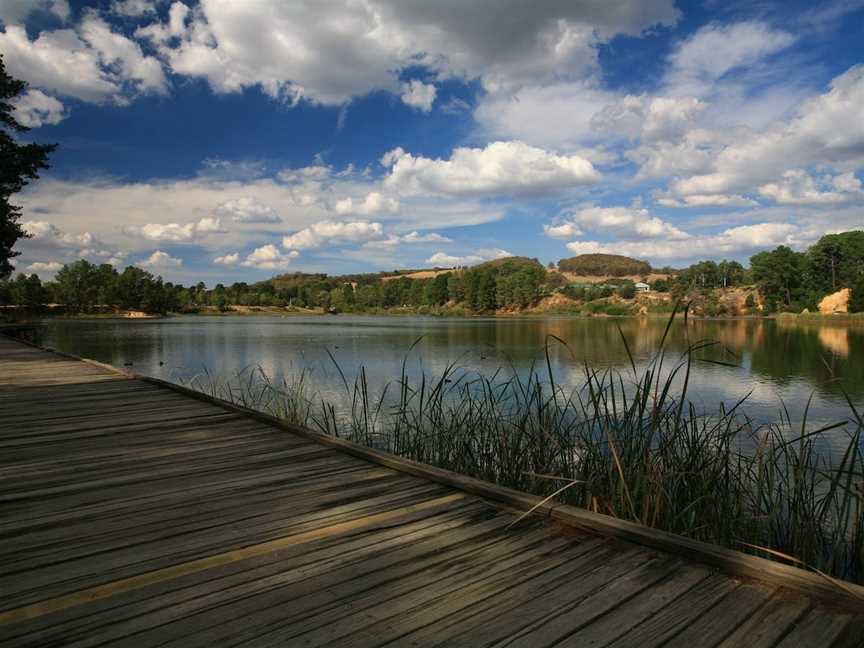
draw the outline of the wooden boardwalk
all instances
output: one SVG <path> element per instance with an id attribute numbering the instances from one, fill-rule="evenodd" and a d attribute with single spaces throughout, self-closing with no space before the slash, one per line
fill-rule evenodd
<path id="1" fill-rule="evenodd" d="M 475 493 L 497 490 L 465 479 L 466 490 L 445 484 L 460 479 L 429 469 L 430 480 L 418 476 L 424 469 L 394 460 L 375 460 L 374 452 L 339 448 L 250 415 L 161 386 L 0 337 L 0 645 L 232 646 L 242 644 L 292 646 L 636 646 L 857 647 L 864 645 L 864 601 L 842 594 L 832 601 L 820 596 L 810 574 L 789 577 L 765 567 L 765 580 L 744 579 L 693 558 L 692 543 L 677 554 L 624 540 L 601 521 L 592 532 L 590 514 L 570 512 L 582 530 L 548 517 L 508 529 L 515 511 Z"/>

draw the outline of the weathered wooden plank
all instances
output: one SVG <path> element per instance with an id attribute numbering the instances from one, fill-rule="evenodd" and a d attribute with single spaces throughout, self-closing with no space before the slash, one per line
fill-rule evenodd
<path id="1" fill-rule="evenodd" d="M 63 511 L 75 511 L 74 519 L 83 519 L 100 510 L 115 510 L 123 504 L 128 511 L 141 501 L 152 502 L 171 497 L 178 502 L 186 500 L 188 505 L 195 505 L 196 496 L 217 496 L 221 493 L 231 493 L 235 491 L 231 484 L 248 489 L 275 487 L 280 484 L 283 488 L 301 487 L 313 480 L 323 479 L 342 474 L 348 479 L 355 475 L 364 476 L 367 470 L 365 466 L 351 466 L 347 468 L 338 463 L 322 462 L 311 464 L 299 464 L 295 467 L 273 466 L 255 471 L 256 475 L 250 476 L 241 470 L 201 474 L 196 481 L 195 494 L 182 490 L 189 482 L 182 477 L 148 483 L 145 489 L 138 485 L 123 487 L 122 498 L 128 498 L 118 503 L 118 498 L 98 492 L 87 492 L 85 499 L 79 494 L 30 502 L 19 503 L 17 508 L 11 509 L 8 517 L 14 514 L 13 523 L 4 525 L 4 533 L 12 527 L 22 529 L 43 526 Z"/>
<path id="2" fill-rule="evenodd" d="M 280 465 L 257 471 L 251 475 L 242 471 L 229 474 L 215 474 L 200 475 L 192 485 L 180 479 L 167 480 L 148 485 L 146 489 L 132 488 L 113 497 L 109 495 L 99 498 L 80 501 L 78 496 L 37 501 L 3 509 L 10 521 L 3 524 L 3 533 L 13 533 L 28 529 L 45 527 L 72 520 L 100 519 L 118 511 L 125 513 L 147 506 L 158 506 L 162 504 L 193 505 L 203 498 L 217 500 L 227 494 L 251 493 L 270 489 L 303 488 L 311 482 L 342 475 L 349 479 L 353 477 L 388 469 L 361 465 L 347 469 L 335 469 L 326 465 L 305 466 L 301 464 L 289 470 Z"/>
<path id="3" fill-rule="evenodd" d="M 13 441 L 0 441 L 0 459 L 5 463 L 9 457 L 18 460 L 48 456 L 62 456 L 71 451 L 86 452 L 92 449 L 104 449 L 122 443 L 131 442 L 140 444 L 173 442 L 177 439 L 214 437 L 219 435 L 232 436 L 234 427 L 228 423 L 236 423 L 241 415 L 224 412 L 193 419 L 185 418 L 181 415 L 175 415 L 160 421 L 141 424 L 132 423 L 96 430 L 20 439 Z M 291 443 L 290 438 L 286 434 L 286 443 Z M 166 438 L 166 433 L 171 433 L 170 438 Z"/>
<path id="4" fill-rule="evenodd" d="M 119 639 L 135 632 L 135 646 L 159 645 L 170 637 L 184 635 L 186 643 L 204 641 L 203 633 L 222 632 L 216 626 L 236 627 L 226 615 L 226 609 L 245 618 L 249 615 L 257 615 L 254 627 L 258 627 L 268 607 L 261 602 L 272 602 L 275 597 L 292 597 L 291 614 L 300 614 L 301 610 L 319 610 L 333 605 L 332 587 L 356 583 L 360 573 L 369 574 L 369 578 L 380 578 L 392 569 L 415 571 L 433 562 L 440 565 L 456 552 L 465 552 L 478 538 L 488 545 L 501 540 L 501 535 L 493 532 L 503 526 L 503 520 L 489 519 L 475 511 L 466 517 L 454 517 L 456 524 L 436 525 L 432 530 L 452 530 L 444 536 L 434 533 L 407 533 L 424 512 L 414 513 L 400 519 L 400 524 L 353 537 L 342 537 L 339 544 L 318 542 L 308 547 L 307 553 L 302 553 L 303 546 L 289 547 L 280 551 L 281 560 L 270 560 L 270 556 L 262 556 L 253 563 L 246 563 L 247 573 L 231 573 L 226 565 L 205 573 L 206 580 L 201 579 L 170 593 L 169 604 L 152 608 L 149 615 L 139 603 L 123 609 L 115 609 L 110 622 L 88 632 L 85 645 L 96 645 L 108 639 Z M 437 510 L 439 516 L 451 511 Z M 249 572 L 259 577 L 249 579 Z"/>
<path id="5" fill-rule="evenodd" d="M 621 609 L 617 616 L 621 620 L 629 618 L 628 611 L 637 618 L 641 618 L 641 622 L 634 624 L 628 632 L 609 644 L 610 647 L 619 648 L 636 645 L 646 648 L 654 648 L 665 645 L 668 640 L 702 615 L 712 615 L 711 608 L 728 595 L 733 595 L 738 584 L 735 580 L 723 575 L 714 574 L 695 585 L 692 589 L 686 590 L 670 603 L 646 615 L 643 611 L 652 609 L 653 601 L 628 601 Z M 564 645 L 579 646 L 579 639 L 571 636 Z"/>
<path id="6" fill-rule="evenodd" d="M 78 425 L 76 429 L 62 429 L 47 431 L 29 431 L 23 434 L 19 433 L 0 439 L 0 447 L 4 453 L 16 448 L 71 442 L 81 439 L 94 439 L 98 437 L 105 443 L 110 438 L 156 429 L 164 431 L 183 425 L 187 422 L 191 425 L 211 423 L 226 419 L 226 413 L 213 410 L 194 412 L 181 408 L 177 408 L 171 411 L 154 412 L 146 417 L 137 417 L 135 422 L 124 425 L 106 420 L 93 424 Z"/>
<path id="7" fill-rule="evenodd" d="M 61 403 L 69 403 L 74 402 L 78 399 L 92 400 L 108 399 L 138 395 L 149 395 L 168 391 L 161 387 L 138 380 L 126 378 L 118 378 L 117 380 L 94 384 L 77 385 L 73 384 L 45 387 L 25 386 L 17 384 L 13 387 L 0 389 L 0 403 L 4 408 L 16 406 L 33 409 L 44 404 L 47 399 Z"/>
<path id="8" fill-rule="evenodd" d="M 95 530 L 91 520 L 27 533 L 17 534 L 5 541 L 0 557 L 6 568 L 12 569 L 26 561 L 34 562 L 61 557 L 65 560 L 128 545 L 138 545 L 162 534 L 170 534 L 176 531 L 188 534 L 200 529 L 215 528 L 229 524 L 247 523 L 272 519 L 286 519 L 315 510 L 323 510 L 337 502 L 347 503 L 390 493 L 403 493 L 420 484 L 398 475 L 369 480 L 339 479 L 338 486 L 333 487 L 335 480 L 323 488 L 308 487 L 297 493 L 285 493 L 283 489 L 252 495 L 245 494 L 220 501 L 208 502 L 192 508 L 186 502 L 181 506 L 154 509 L 146 512 L 138 511 L 132 516 L 103 519 Z M 352 488 L 346 490 L 345 486 L 350 483 Z"/>
<path id="9" fill-rule="evenodd" d="M 861 615 L 856 615 L 855 619 L 848 624 L 844 632 L 830 646 L 830 648 L 860 648 L 864 642 L 864 618 L 861 618 Z"/>
<path id="10" fill-rule="evenodd" d="M 318 504 L 313 500 L 305 506 L 295 504 L 293 500 L 286 502 L 286 506 L 296 506 L 298 514 L 284 521 L 284 526 L 307 523 L 306 512 L 313 518 L 323 518 L 340 514 L 344 510 L 361 509 L 365 506 L 371 508 L 380 508 L 387 505 L 388 499 L 401 500 L 410 497 L 414 494 L 428 492 L 437 493 L 450 492 L 437 485 L 419 482 L 410 482 L 399 490 L 394 492 L 387 492 L 386 486 L 371 484 L 367 488 L 371 490 L 379 489 L 383 491 L 380 497 L 364 499 L 352 496 L 351 490 L 334 492 L 332 501 L 339 502 L 341 507 L 332 506 L 326 502 Z M 0 573 L 10 573 L 32 565 L 40 568 L 41 561 L 51 555 L 53 550 L 50 545 L 44 548 L 34 547 L 19 553 L 0 566 Z M 269 504 L 272 497 L 261 506 L 244 511 L 240 508 L 240 515 L 259 518 L 262 524 L 266 524 L 272 517 L 273 505 Z M 70 547 L 67 552 L 60 551 L 60 556 L 71 559 L 75 557 L 74 550 Z M 219 516 L 211 516 L 212 524 L 217 527 L 221 524 Z M 250 530 L 238 528 L 233 533 L 242 535 Z M 130 535 L 130 540 L 135 543 L 138 539 Z M 207 542 L 217 540 L 209 536 Z"/>
<path id="11" fill-rule="evenodd" d="M 464 495 L 456 493 L 418 501 L 398 508 L 393 508 L 350 519 L 343 519 L 328 526 L 311 529 L 285 537 L 274 538 L 254 545 L 242 544 L 220 554 L 211 554 L 184 562 L 174 561 L 169 565 L 141 573 L 140 568 L 132 575 L 120 576 L 119 580 L 92 586 L 45 600 L 41 598 L 28 600 L 24 597 L 24 605 L 16 608 L 7 608 L 0 613 L 0 625 L 21 621 L 85 604 L 91 601 L 112 596 L 119 592 L 137 589 L 156 582 L 173 579 L 186 574 L 203 571 L 224 564 L 276 551 L 280 548 L 310 541 L 323 537 L 375 526 L 400 517 L 411 511 L 429 508 L 463 499 Z M 116 572 L 109 570 L 112 576 L 118 576 Z"/>
<path id="12" fill-rule="evenodd" d="M 377 573 L 400 561 L 398 550 L 409 551 L 414 558 L 421 554 L 424 546 L 435 546 L 436 552 L 443 540 L 453 545 L 468 533 L 481 534 L 495 512 L 478 502 L 468 502 L 439 510 L 431 509 L 410 515 L 404 523 L 379 530 L 373 534 L 330 537 L 282 549 L 276 552 L 185 576 L 89 603 L 83 608 L 74 608 L 9 626 L 0 626 L 0 641 L 18 639 L 17 644 L 39 646 L 62 639 L 66 642 L 81 640 L 87 645 L 118 639 L 194 615 L 200 611 L 216 607 L 222 609 L 233 603 L 242 604 L 255 594 L 283 586 L 293 580 L 309 580 L 349 565 L 368 565 L 375 560 L 382 561 Z"/>
<path id="13" fill-rule="evenodd" d="M 326 588 L 316 587 L 319 594 L 314 595 L 315 607 L 309 608 L 306 596 L 299 602 L 296 591 L 258 602 L 259 611 L 252 615 L 252 622 L 241 629 L 224 623 L 193 635 L 185 634 L 176 641 L 190 647 L 212 645 L 225 642 L 251 641 L 258 645 L 282 645 L 303 646 L 331 644 L 341 637 L 349 635 L 360 645 L 357 632 L 383 616 L 396 613 L 411 601 L 424 601 L 453 592 L 453 597 L 471 597 L 478 588 L 493 594 L 519 578 L 522 573 L 540 564 L 550 569 L 564 562 L 568 540 L 563 538 L 552 539 L 542 530 L 492 536 L 489 542 L 467 543 L 458 553 L 392 580 L 383 579 L 371 572 L 351 579 L 337 573 L 327 579 Z M 593 541 L 589 548 L 597 547 L 601 541 Z"/>
<path id="14" fill-rule="evenodd" d="M 541 645 L 551 645 L 565 639 L 575 631 L 587 625 L 624 602 L 667 578 L 682 568 L 683 562 L 679 559 L 668 556 L 656 556 L 622 575 L 587 593 L 564 601 L 545 616 L 518 633 L 495 644 L 497 646 L 514 646 L 527 647 Z"/>
<path id="15" fill-rule="evenodd" d="M 342 470 L 323 475 L 319 472 L 286 474 L 280 467 L 251 476 L 243 474 L 233 477 L 210 476 L 196 480 L 195 485 L 182 490 L 172 489 L 154 492 L 149 488 L 147 492 L 121 498 L 115 497 L 81 506 L 65 507 L 50 511 L 28 507 L 26 511 L 15 511 L 16 517 L 7 516 L 0 528 L 0 538 L 15 536 L 23 533 L 55 528 L 67 528 L 75 524 L 90 524 L 110 519 L 130 519 L 140 514 L 145 516 L 154 510 L 171 509 L 204 506 L 207 501 L 217 503 L 228 497 L 252 497 L 260 495 L 275 497 L 289 490 L 314 495 L 315 488 L 319 483 L 324 490 L 329 487 L 332 479 L 338 479 L 342 488 L 348 479 L 360 481 L 377 476 L 392 476 L 395 471 L 382 467 L 362 465 L 350 470 Z"/>
<path id="16" fill-rule="evenodd" d="M 27 411 L 32 408 L 19 402 L 13 407 L 4 407 L 4 417 L 0 430 L 4 430 L 26 426 L 32 428 L 38 425 L 54 425 L 59 422 L 91 417 L 96 413 L 100 416 L 135 416 L 140 412 L 166 407 L 188 404 L 188 400 L 177 394 L 159 393 L 147 394 L 131 398 L 127 396 L 89 400 L 78 399 L 64 403 L 52 401 L 53 408 L 39 410 L 35 412 Z"/>
<path id="17" fill-rule="evenodd" d="M 639 548 L 625 546 L 608 540 L 601 551 L 593 551 L 573 558 L 567 563 L 574 568 L 561 575 L 553 572 L 554 580 L 527 578 L 493 597 L 460 602 L 458 606 L 443 607 L 444 617 L 429 616 L 421 610 L 417 617 L 425 625 L 404 634 L 394 633 L 390 643 L 410 645 L 440 645 L 469 647 L 494 644 L 520 632 L 530 625 L 546 617 L 564 601 L 571 601 L 588 595 L 650 560 L 653 555 Z"/>
<path id="18" fill-rule="evenodd" d="M 231 444 L 247 444 L 277 442 L 284 447 L 302 448 L 314 446 L 332 453 L 342 454 L 330 448 L 326 448 L 303 439 L 298 439 L 238 418 L 219 418 L 215 420 L 209 417 L 202 422 L 192 421 L 176 432 L 155 428 L 142 429 L 140 434 L 116 434 L 109 444 L 104 439 L 58 440 L 54 445 L 65 452 L 57 455 L 35 449 L 31 446 L 20 446 L 3 454 L 1 465 L 6 465 L 9 470 L 25 471 L 53 466 L 57 468 L 100 466 L 106 469 L 115 466 L 108 458 L 131 461 L 131 454 L 137 451 L 142 453 L 181 452 L 195 446 L 227 447 Z"/>
<path id="19" fill-rule="evenodd" d="M 11 493 L 25 491 L 38 487 L 42 488 L 74 485 L 86 489 L 88 483 L 120 476 L 130 478 L 143 473 L 161 473 L 172 467 L 196 465 L 218 466 L 225 462 L 248 461 L 260 456 L 275 458 L 284 457 L 292 461 L 301 461 L 340 456 L 333 450 L 312 443 L 301 447 L 281 443 L 279 439 L 271 437 L 263 439 L 220 445 L 200 443 L 187 447 L 164 448 L 157 451 L 141 451 L 134 448 L 124 448 L 124 459 L 114 462 L 111 469 L 103 469 L 98 464 L 106 464 L 104 457 L 98 462 L 84 462 L 53 467 L 49 472 L 43 467 L 22 471 L 15 471 L 0 478 L 0 488 Z M 46 471 L 50 478 L 45 478 Z"/>
<path id="20" fill-rule="evenodd" d="M 690 623 L 678 634 L 666 641 L 665 648 L 691 648 L 695 646 L 714 646 L 722 641 L 762 607 L 777 590 L 768 587 L 749 584 L 743 584 L 734 591 L 733 595 L 728 596 L 711 609 L 710 613 L 704 614 Z"/>
<path id="21" fill-rule="evenodd" d="M 85 430 L 94 430 L 102 428 L 116 428 L 122 425 L 111 412 L 93 412 L 84 417 L 80 417 L 49 423 L 18 424 L 11 429 L 4 430 L 2 436 L 3 440 L 24 438 L 37 440 L 40 436 Z M 185 402 L 178 402 L 165 407 L 151 406 L 143 407 L 131 413 L 137 424 L 165 419 L 166 417 L 180 415 L 187 418 L 193 418 L 201 416 L 224 414 L 224 412 L 210 406 Z"/>
<path id="22" fill-rule="evenodd" d="M 214 461 L 202 461 L 193 465 L 171 464 L 129 472 L 118 476 L 100 476 L 96 479 L 72 481 L 59 486 L 48 485 L 36 489 L 25 485 L 20 488 L 8 488 L 0 497 L 0 504 L 74 494 L 83 494 L 94 491 L 97 497 L 101 497 L 104 490 L 111 488 L 120 488 L 141 483 L 215 472 L 248 470 L 256 466 L 264 467 L 289 461 L 295 450 L 289 449 L 278 452 L 265 452 L 261 454 L 239 455 L 233 452 L 228 458 Z M 319 453 L 308 462 L 323 461 L 337 464 L 345 468 L 356 465 L 356 460 L 333 453 Z M 307 464 L 298 459 L 298 463 Z"/>
<path id="23" fill-rule="evenodd" d="M 257 638 L 255 642 L 268 646 L 282 645 L 289 637 L 292 644 L 302 646 L 327 646 L 343 643 L 354 645 L 379 645 L 390 642 L 402 643 L 410 632 L 422 627 L 445 619 L 461 610 L 489 600 L 495 600 L 518 588 L 545 592 L 579 573 L 585 562 L 609 559 L 599 539 L 559 549 L 553 554 L 547 551 L 548 540 L 535 550 L 520 547 L 512 557 L 495 558 L 495 564 L 483 565 L 488 559 L 480 555 L 472 563 L 451 576 L 446 572 L 434 574 L 437 579 L 412 591 L 355 612 L 354 600 L 339 611 L 339 622 L 321 625 L 313 631 L 299 635 L 293 635 L 296 627 L 289 628 L 289 633 L 276 633 Z M 369 593 L 390 596 L 391 591 Z"/>
<path id="24" fill-rule="evenodd" d="M 802 646 L 831 646 L 840 639 L 853 620 L 853 616 L 848 614 L 840 614 L 822 609 L 816 608 L 809 611 L 805 617 L 795 624 L 791 631 L 777 644 L 777 648 L 798 648 Z M 860 635 L 859 639 L 864 645 L 864 635 Z"/>
<path id="25" fill-rule="evenodd" d="M 161 571 L 183 563 L 195 563 L 212 554 L 229 554 L 251 544 L 262 545 L 295 536 L 301 537 L 317 530 L 348 525 L 364 526 L 364 520 L 374 520 L 395 510 L 401 510 L 427 502 L 446 499 L 453 493 L 442 493 L 421 484 L 401 494 L 393 494 L 331 507 L 325 511 L 313 511 L 289 520 L 266 521 L 241 525 L 227 525 L 192 533 L 179 532 L 159 540 L 103 553 L 46 564 L 41 562 L 17 564 L 10 568 L 4 567 L 3 586 L 0 590 L 0 611 L 18 605 L 26 605 L 48 598 L 60 597 L 78 590 L 86 590 L 106 580 L 119 581 L 130 579 L 144 572 Z"/>
<path id="26" fill-rule="evenodd" d="M 173 438 L 170 443 L 159 443 L 157 438 L 124 438 L 108 447 L 91 446 L 82 448 L 77 444 L 73 446 L 62 456 L 49 455 L 40 457 L 15 459 L 5 456 L 0 464 L 3 468 L 0 483 L 9 479 L 24 479 L 28 477 L 49 474 L 55 476 L 66 471 L 82 474 L 92 471 L 120 470 L 129 465 L 133 465 L 141 461 L 150 461 L 193 454 L 199 452 L 224 451 L 230 449 L 252 448 L 269 443 L 281 447 L 294 447 L 299 451 L 307 447 L 322 447 L 311 443 L 286 441 L 270 430 L 260 430 L 255 423 L 247 424 L 242 419 L 234 421 L 232 429 L 233 434 L 202 434 L 194 438 Z M 213 429 L 210 425 L 200 428 L 209 431 Z"/>
<path id="27" fill-rule="evenodd" d="M 235 526 L 242 526 L 245 532 L 254 532 L 260 534 L 284 534 L 290 527 L 285 520 L 296 519 L 332 508 L 371 501 L 394 496 L 394 491 L 400 498 L 407 498 L 411 495 L 442 491 L 429 491 L 429 485 L 403 482 L 395 482 L 396 490 L 390 489 L 394 482 L 374 483 L 367 486 L 340 492 L 324 494 L 318 493 L 314 501 L 305 501 L 301 496 L 288 501 L 271 500 L 263 505 L 251 506 L 238 505 L 220 515 L 207 511 L 197 515 L 164 517 L 135 525 L 128 533 L 120 527 L 92 536 L 81 534 L 77 536 L 70 534 L 66 539 L 9 552 L 4 558 L 3 573 L 13 573 L 29 568 L 37 569 L 44 564 L 59 564 L 91 557 L 104 557 L 125 549 L 134 550 L 138 559 L 146 557 L 147 548 L 156 545 L 167 551 L 174 543 L 193 543 L 200 538 L 204 547 L 212 540 L 228 532 L 235 538 Z"/>
<path id="28" fill-rule="evenodd" d="M 808 598 L 787 592 L 779 591 L 770 600 L 723 640 L 718 646 L 724 648 L 733 648 L 745 645 L 749 648 L 766 648 L 775 646 L 789 631 L 807 611 L 811 604 Z"/>

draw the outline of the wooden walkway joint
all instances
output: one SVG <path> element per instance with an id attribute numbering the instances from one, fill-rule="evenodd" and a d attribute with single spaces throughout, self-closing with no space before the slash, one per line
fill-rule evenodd
<path id="1" fill-rule="evenodd" d="M 864 647 L 864 587 L 843 590 L 810 573 L 564 506 L 544 506 L 546 515 L 508 529 L 516 514 L 538 502 L 536 498 L 323 436 L 155 380 L 131 377 L 111 368 L 35 348 L 0 336 L 0 645 L 257 646 L 633 646 Z"/>

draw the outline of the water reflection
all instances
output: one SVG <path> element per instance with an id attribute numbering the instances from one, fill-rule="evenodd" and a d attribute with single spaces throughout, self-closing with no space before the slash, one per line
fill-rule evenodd
<path id="1" fill-rule="evenodd" d="M 556 380 L 577 387 L 584 383 L 584 362 L 596 368 L 616 368 L 629 371 L 629 361 L 618 327 L 627 339 L 638 369 L 646 364 L 659 347 L 667 323 L 660 319 L 580 319 L 560 317 L 529 319 L 459 319 L 355 316 L 220 318 L 194 316 L 145 321 L 99 320 L 88 321 L 56 320 L 49 322 L 46 345 L 120 366 L 130 363 L 136 371 L 172 380 L 187 379 L 205 370 L 224 376 L 254 365 L 277 377 L 295 375 L 303 366 L 311 369 L 310 384 L 328 398 L 342 397 L 341 379 L 326 351 L 331 350 L 349 379 L 364 365 L 374 387 L 398 378 L 407 349 L 422 336 L 406 365 L 410 373 L 439 373 L 453 361 L 467 369 L 490 374 L 503 365 L 524 373 L 533 364 L 545 370 L 544 345 L 551 334 L 567 342 L 567 347 L 551 342 L 549 352 Z M 864 397 L 864 327 L 787 323 L 783 321 L 733 320 L 674 323 L 664 345 L 670 363 L 682 357 L 689 345 L 704 339 L 718 343 L 699 352 L 691 380 L 689 398 L 710 412 L 722 401 L 730 406 L 749 393 L 748 413 L 762 421 L 776 420 L 783 402 L 794 420 L 801 418 L 808 396 L 815 391 L 810 420 L 826 422 L 847 419 L 850 413 L 843 395 L 844 388 L 857 405 Z M 703 359 L 732 363 L 734 367 L 708 363 Z"/>

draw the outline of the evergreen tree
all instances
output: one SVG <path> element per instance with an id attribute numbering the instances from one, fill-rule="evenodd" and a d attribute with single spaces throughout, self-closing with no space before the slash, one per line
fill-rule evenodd
<path id="1" fill-rule="evenodd" d="M 428 280 L 425 292 L 425 301 L 427 305 L 437 306 L 445 304 L 449 298 L 449 292 L 448 288 L 450 276 L 450 273 L 443 273 L 436 276 L 432 279 Z"/>
<path id="2" fill-rule="evenodd" d="M 774 304 L 778 300 L 789 306 L 802 294 L 804 262 L 804 255 L 796 252 L 785 246 L 779 246 L 775 250 L 762 252 L 751 257 L 751 268 L 754 279 L 761 293 L 766 299 L 766 303 Z"/>
<path id="3" fill-rule="evenodd" d="M 37 307 L 46 303 L 50 299 L 38 275 L 35 274 L 27 275 L 20 272 L 15 279 L 9 283 L 10 291 L 11 303 L 20 306 Z"/>
<path id="4" fill-rule="evenodd" d="M 740 285 L 744 280 L 746 272 L 742 265 L 736 261 L 730 261 L 723 259 L 717 266 L 719 285 L 718 287 L 730 287 Z"/>
<path id="5" fill-rule="evenodd" d="M 807 271 L 809 287 L 818 294 L 824 295 L 854 284 L 864 272 L 864 231 L 850 231 L 837 234 L 831 234 L 824 236 L 807 251 L 808 266 Z"/>
<path id="6" fill-rule="evenodd" d="M 9 203 L 11 196 L 17 193 L 31 180 L 38 179 L 38 171 L 48 168 L 47 160 L 50 153 L 55 149 L 57 145 L 21 144 L 14 138 L 13 133 L 23 134 L 29 130 L 18 122 L 13 115 L 14 107 L 11 101 L 27 89 L 27 83 L 12 78 L 6 72 L 2 56 L 0 54 L 0 278 L 7 277 L 14 268 L 9 261 L 20 253 L 13 250 L 15 244 L 19 239 L 29 237 L 20 225 L 21 207 Z"/>
<path id="7" fill-rule="evenodd" d="M 114 305 L 129 309 L 142 309 L 147 298 L 147 287 L 154 277 L 148 272 L 135 266 L 127 266 L 117 279 L 116 295 L 118 300 Z"/>
<path id="8" fill-rule="evenodd" d="M 850 298 L 848 304 L 848 311 L 852 313 L 860 313 L 864 312 L 864 274 L 862 274 L 852 286 Z"/>
<path id="9" fill-rule="evenodd" d="M 96 304 L 100 291 L 97 267 L 83 259 L 70 264 L 64 265 L 62 269 L 57 272 L 56 277 L 59 298 L 69 308 L 77 312 L 83 312 L 89 310 Z"/>

